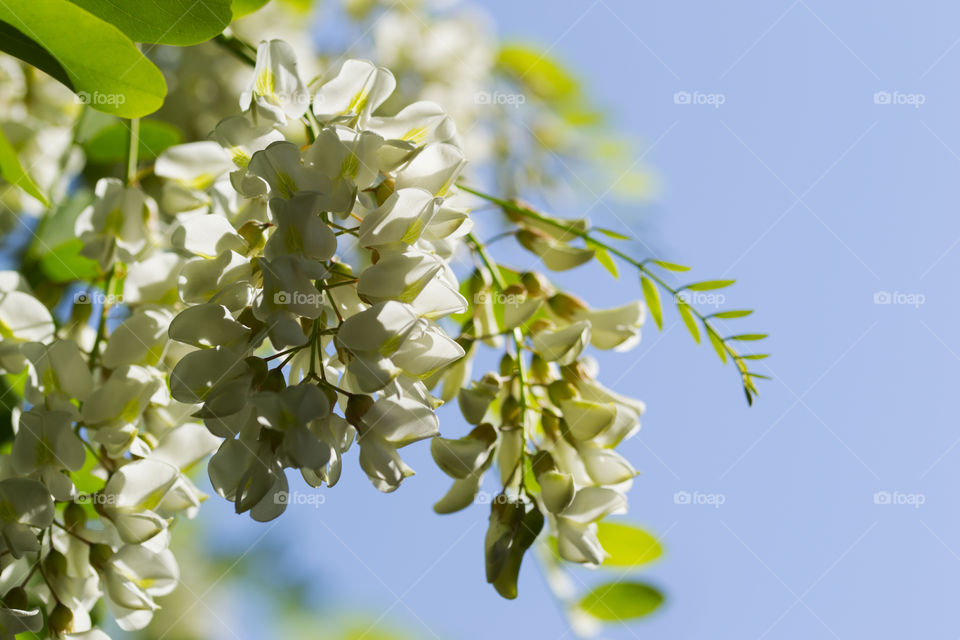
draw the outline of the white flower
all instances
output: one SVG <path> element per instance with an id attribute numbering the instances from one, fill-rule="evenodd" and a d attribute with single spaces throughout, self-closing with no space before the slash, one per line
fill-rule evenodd
<path id="1" fill-rule="evenodd" d="M 386 397 L 378 400 L 364 416 L 358 428 L 360 434 L 357 440 L 360 450 L 360 464 L 375 487 L 382 492 L 391 492 L 397 489 L 404 478 L 414 475 L 414 471 L 403 462 L 396 449 L 420 440 L 438 435 L 438 419 L 430 408 L 411 399 L 405 398 Z"/>
<path id="2" fill-rule="evenodd" d="M 393 91 L 396 86 L 396 81 L 392 73 L 365 60 L 350 59 L 344 62 L 337 76 L 320 87 L 313 97 L 313 111 L 320 122 L 339 121 L 348 122 L 357 121 L 358 127 L 364 127 L 370 116 L 387 98 Z"/>
<path id="3" fill-rule="evenodd" d="M 292 256 L 298 259 L 302 269 L 318 278 L 326 274 L 326 269 L 318 269 L 316 263 L 325 262 L 335 255 L 337 247 L 337 240 L 330 228 L 321 217 L 323 210 L 322 197 L 314 193 L 306 192 L 287 200 L 277 198 L 270 200 L 270 208 L 276 227 L 263 248 L 263 254 L 269 260 L 275 260 L 285 256 Z"/>
<path id="4" fill-rule="evenodd" d="M 534 334 L 532 339 L 535 351 L 549 362 L 555 361 L 561 365 L 569 365 L 576 361 L 582 351 L 589 342 L 591 337 L 591 326 L 589 322 L 581 321 L 556 330 L 544 330 Z"/>
<path id="5" fill-rule="evenodd" d="M 391 251 L 382 253 L 377 263 L 364 270 L 356 287 L 359 294 L 374 303 L 392 300 L 409 303 L 418 315 L 428 318 L 437 318 L 467 310 L 467 302 L 459 292 L 457 280 L 451 268 L 438 256 L 415 249 L 408 249 L 401 251 Z"/>
<path id="6" fill-rule="evenodd" d="M 243 116 L 231 116 L 219 122 L 212 135 L 214 140 L 230 152 L 234 164 L 241 169 L 245 169 L 254 153 L 265 148 L 270 144 L 284 139 L 281 133 L 268 124 L 260 125 L 254 124 L 247 118 Z"/>
<path id="7" fill-rule="evenodd" d="M 396 185 L 398 189 L 409 187 L 418 187 L 440 196 L 446 195 L 453 187 L 460 173 L 467 163 L 461 148 L 453 144 L 438 142 L 428 144 L 404 167 L 397 172 L 396 179 Z"/>
<path id="8" fill-rule="evenodd" d="M 122 547 L 97 567 L 102 579 L 108 608 L 121 629 L 128 631 L 142 629 L 151 621 L 155 611 L 159 608 L 154 601 L 155 597 L 166 595 L 175 589 L 179 581 L 179 569 L 172 553 L 167 550 L 155 550 L 143 545 L 130 544 Z"/>
<path id="9" fill-rule="evenodd" d="M 44 529 L 51 526 L 55 513 L 53 501 L 50 494 L 43 484 L 35 480 L 15 477 L 0 480 L 0 549 L 8 550 L 14 558 L 19 558 L 25 553 L 40 551 L 40 543 L 36 529 Z"/>
<path id="10" fill-rule="evenodd" d="M 280 516 L 286 508 L 288 485 L 282 465 L 274 457 L 266 443 L 247 443 L 239 439 L 227 439 L 212 457 L 208 466 L 211 483 L 219 494 L 226 499 L 234 502 L 237 513 L 249 512 L 254 520 L 265 522 Z"/>
<path id="11" fill-rule="evenodd" d="M 51 493 L 59 500 L 69 500 L 73 493 L 73 485 L 68 476 L 62 471 L 77 471 L 84 465 L 85 453 L 83 443 L 73 430 L 73 419 L 70 413 L 59 411 L 39 411 L 35 409 L 24 413 L 20 416 L 19 425 L 11 452 L 12 467 L 15 472 L 22 475 L 38 474 Z"/>
<path id="12" fill-rule="evenodd" d="M 218 256 L 224 252 L 232 250 L 242 253 L 247 247 L 247 243 L 236 231 L 231 223 L 224 217 L 213 214 L 197 214 L 182 219 L 179 227 L 175 229 L 172 235 L 172 242 L 173 246 L 193 254 L 211 258 Z"/>
<path id="13" fill-rule="evenodd" d="M 333 182 L 329 176 L 318 168 L 304 164 L 300 149 L 296 144 L 286 141 L 279 141 L 271 144 L 264 149 L 253 154 L 247 169 L 247 175 L 261 180 L 259 185 L 248 181 L 240 183 L 234 180 L 235 187 L 249 197 L 264 195 L 267 188 L 271 197 L 291 198 L 299 192 L 308 191 L 325 196 L 333 201 Z"/>
<path id="14" fill-rule="evenodd" d="M 381 206 L 366 215 L 360 225 L 359 232 L 359 241 L 361 246 L 380 250 L 415 245 L 430 224 L 443 201 L 426 190 L 416 188 L 398 189 L 388 197 Z"/>
<path id="15" fill-rule="evenodd" d="M 113 178 L 101 178 L 95 188 L 96 200 L 78 216 L 75 226 L 76 235 L 85 243 L 81 253 L 85 256 L 97 261 L 105 271 L 115 258 L 127 262 L 134 262 L 153 245 L 153 231 L 157 215 L 155 202 L 139 189 L 125 186 L 120 180 Z"/>
<path id="16" fill-rule="evenodd" d="M 286 125 L 289 119 L 299 119 L 307 110 L 309 103 L 309 94 L 298 72 L 295 52 L 291 46 L 283 40 L 262 41 L 258 47 L 256 65 L 253 77 L 247 87 L 240 95 L 240 107 L 245 110 L 249 109 L 254 122 L 258 122 L 262 119 L 266 124 Z"/>
<path id="17" fill-rule="evenodd" d="M 22 346 L 22 351 L 31 360 L 30 381 L 27 395 L 29 400 L 37 405 L 46 401 L 51 408 L 62 408 L 72 411 L 71 399 L 85 401 L 93 390 L 93 381 L 85 358 L 78 345 L 71 340 L 56 340 L 49 344 L 27 343 Z"/>
<path id="18" fill-rule="evenodd" d="M 147 303 L 169 304 L 177 300 L 177 284 L 179 272 L 184 260 L 173 252 L 157 252 L 145 260 L 130 265 L 124 280 L 123 297 L 124 302 L 131 305 Z"/>
<path id="19" fill-rule="evenodd" d="M 253 295 L 253 289 L 250 283 L 253 273 L 251 262 L 233 251 L 226 251 L 215 258 L 197 258 L 187 261 L 183 266 L 178 277 L 180 298 L 183 302 L 195 304 L 211 301 L 217 301 L 232 310 L 241 309 L 250 303 Z"/>
<path id="20" fill-rule="evenodd" d="M 114 329 L 107 341 L 102 357 L 102 364 L 112 370 L 124 365 L 140 364 L 145 365 L 156 365 L 162 357 L 168 341 L 167 330 L 172 318 L 171 312 L 165 309 L 142 308 L 136 311 Z"/>
<path id="21" fill-rule="evenodd" d="M 16 291 L 0 291 L 0 365 L 0 369 L 10 372 L 20 372 L 26 364 L 26 360 L 21 351 L 20 344 L 28 341 L 47 342 L 53 337 L 55 328 L 52 316 L 45 306 L 28 293 Z"/>
<path id="22" fill-rule="evenodd" d="M 570 317 L 570 321 L 588 321 L 591 327 L 590 343 L 598 349 L 614 349 L 618 351 L 625 351 L 636 345 L 640 339 L 640 329 L 645 320 L 645 308 L 639 300 L 622 306 L 608 309 L 575 309 Z"/>

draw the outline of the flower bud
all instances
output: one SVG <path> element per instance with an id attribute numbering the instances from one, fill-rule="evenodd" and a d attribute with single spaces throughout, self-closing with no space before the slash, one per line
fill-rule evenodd
<path id="1" fill-rule="evenodd" d="M 531 359 L 530 368 L 530 375 L 533 380 L 544 382 L 550 377 L 550 372 L 549 365 L 545 359 L 539 354 L 534 353 Z"/>
<path id="2" fill-rule="evenodd" d="M 506 352 L 500 361 L 499 372 L 502 377 L 509 377 L 514 375 L 516 370 L 516 362 L 513 356 Z"/>
<path id="3" fill-rule="evenodd" d="M 12 609 L 25 610 L 29 608 L 29 603 L 26 591 L 21 587 L 15 587 L 10 589 L 3 598 L 3 603 L 7 609 Z"/>
<path id="4" fill-rule="evenodd" d="M 396 188 L 395 181 L 391 177 L 384 180 L 375 188 L 374 193 L 378 205 L 382 205 L 386 201 L 389 196 L 393 194 Z"/>
<path id="5" fill-rule="evenodd" d="M 521 281 L 528 293 L 532 296 L 540 296 L 545 294 L 551 290 L 551 286 L 545 277 L 535 272 L 526 272 L 521 275 Z"/>
<path id="6" fill-rule="evenodd" d="M 583 301 L 576 297 L 566 293 L 559 293 L 548 298 L 548 303 L 552 311 L 557 315 L 565 319 L 570 319 L 579 311 L 584 311 L 589 308 Z"/>
<path id="7" fill-rule="evenodd" d="M 44 559 L 43 566 L 45 574 L 56 576 L 64 575 L 67 570 L 67 560 L 64 554 L 54 549 L 50 551 Z"/>
<path id="8" fill-rule="evenodd" d="M 349 397 L 344 415 L 349 424 L 357 426 L 361 423 L 364 417 L 373 406 L 375 401 L 371 396 L 357 394 Z"/>
<path id="9" fill-rule="evenodd" d="M 74 624 L 74 616 L 71 609 L 59 602 L 51 613 L 48 619 L 48 625 L 51 631 L 59 635 L 72 632 Z"/>
<path id="10" fill-rule="evenodd" d="M 504 400 L 501 406 L 501 420 L 503 425 L 510 426 L 519 426 L 521 415 L 521 406 L 518 400 L 512 396 L 507 396 Z"/>
<path id="11" fill-rule="evenodd" d="M 541 415 L 541 424 L 545 433 L 551 438 L 556 439 L 560 436 L 560 422 L 559 417 L 550 410 L 544 409 Z"/>
<path id="12" fill-rule="evenodd" d="M 286 386 L 285 376 L 281 368 L 277 367 L 270 371 L 265 377 L 261 387 L 261 391 L 274 391 L 278 392 L 283 390 Z"/>
<path id="13" fill-rule="evenodd" d="M 92 565 L 97 568 L 103 568 L 109 561 L 115 552 L 113 550 L 108 544 L 96 543 L 90 546 L 89 555 L 89 560 Z"/>
<path id="14" fill-rule="evenodd" d="M 526 288 L 522 284 L 518 283 L 514 283 L 506 287 L 503 291 L 504 296 L 525 296 L 527 292 Z"/>
<path id="15" fill-rule="evenodd" d="M 85 509 L 79 503 L 69 503 L 64 510 L 64 520 L 66 528 L 70 531 L 74 532 L 86 524 L 87 516 Z"/>
<path id="16" fill-rule="evenodd" d="M 338 392 L 334 389 L 328 385 L 321 384 L 317 386 L 319 386 L 324 393 L 326 397 L 331 408 L 336 406 L 338 402 L 339 398 Z"/>
<path id="17" fill-rule="evenodd" d="M 556 380 L 548 385 L 548 395 L 552 403 L 559 407 L 563 401 L 576 397 L 576 391 L 573 385 L 568 382 L 560 380 Z"/>

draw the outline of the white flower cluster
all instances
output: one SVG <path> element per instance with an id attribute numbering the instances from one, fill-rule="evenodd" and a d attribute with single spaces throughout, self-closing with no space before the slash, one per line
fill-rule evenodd
<path id="1" fill-rule="evenodd" d="M 239 99 L 244 113 L 221 120 L 208 140 L 173 146 L 157 157 L 149 186 L 105 177 L 96 184 L 95 201 L 76 220 L 76 235 L 102 275 L 101 319 L 91 328 L 89 300 L 76 299 L 68 322 L 55 320 L 51 301 L 14 272 L 0 272 L 0 369 L 23 381 L 23 407 L 15 412 L 13 446 L 0 460 L 0 640 L 45 627 L 53 637 L 95 640 L 106 637 L 91 624 L 90 609 L 102 597 L 122 630 L 143 628 L 180 577 L 170 549 L 170 526 L 177 515 L 192 517 L 206 496 L 190 481 L 189 471 L 212 453 L 207 470 L 215 491 L 259 522 L 277 518 L 287 506 L 288 469 L 296 469 L 310 486 L 337 483 L 344 453 L 356 442 L 360 466 L 377 489 L 390 493 L 413 473 L 397 450 L 429 438 L 434 460 L 455 483 L 434 509 L 447 514 L 473 503 L 486 471 L 496 462 L 503 488 L 493 503 L 487 541 L 487 577 L 505 597 L 514 597 L 521 557 L 548 520 L 564 559 L 595 565 L 604 560 L 595 522 L 627 507 L 624 494 L 636 472 L 613 448 L 638 430 L 643 405 L 600 386 L 585 348 L 624 349 L 636 344 L 645 313 L 640 303 L 596 311 L 534 272 L 519 273 L 494 265 L 472 238 L 465 193 L 455 186 L 466 162 L 453 121 L 435 102 L 418 101 L 386 115 L 376 115 L 397 84 L 391 72 L 363 60 L 348 60 L 331 80 L 308 91 L 290 45 L 275 39 L 259 46 L 253 78 Z M 516 220 L 518 240 L 552 270 L 570 269 L 594 257 L 593 250 L 571 247 L 562 233 Z M 455 398 L 472 431 L 462 439 L 439 438 L 438 406 Z M 513 340 L 498 370 L 470 382 L 473 358 L 481 345 L 503 349 L 505 336 Z M 450 262 L 464 248 L 484 259 L 462 287 Z M 306 145 L 286 138 L 299 123 L 308 131 Z M 111 304 L 124 315 L 118 322 L 106 322 Z M 456 340 L 441 326 L 454 327 L 461 323 Z"/>

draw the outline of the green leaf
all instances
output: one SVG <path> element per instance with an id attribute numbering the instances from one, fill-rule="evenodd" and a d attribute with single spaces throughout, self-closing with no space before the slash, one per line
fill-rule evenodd
<path id="1" fill-rule="evenodd" d="M 231 0 L 164 0 L 160 1 L 140 0 L 69 0 L 94 15 L 112 24 L 134 41 L 155 44 L 163 44 L 184 46 L 198 44 L 212 38 L 222 32 L 232 20 Z"/>
<path id="2" fill-rule="evenodd" d="M 648 277 L 641 276 L 641 284 L 644 298 L 658 329 L 662 330 L 662 311 L 660 301 L 659 292 L 654 284 Z"/>
<path id="3" fill-rule="evenodd" d="M 0 21 L 0 49 L 43 71 L 72 90 L 73 86 L 70 79 L 60 63 L 48 51 L 14 27 L 6 22 Z"/>
<path id="4" fill-rule="evenodd" d="M 604 248 L 595 242 L 588 240 L 586 242 L 587 246 L 595 250 L 595 256 L 598 261 L 614 278 L 618 278 L 618 271 L 615 262 Z"/>
<path id="5" fill-rule="evenodd" d="M 521 44 L 509 44 L 501 47 L 498 55 L 497 66 L 502 70 L 512 75 L 538 97 L 546 101 L 552 101 L 569 99 L 580 94 L 579 82 L 560 63 L 550 58 L 544 51 Z"/>
<path id="6" fill-rule="evenodd" d="M 683 288 L 694 291 L 701 291 L 714 290 L 724 288 L 734 284 L 735 280 L 714 280 L 708 281 L 690 284 Z"/>
<path id="7" fill-rule="evenodd" d="M 726 349 L 723 341 L 714 331 L 708 328 L 707 333 L 710 341 L 722 362 L 726 363 L 727 357 Z"/>
<path id="8" fill-rule="evenodd" d="M 648 563 L 660 557 L 663 551 L 657 539 L 649 533 L 637 527 L 627 524 L 614 522 L 600 521 L 598 525 L 597 535 L 602 547 L 609 555 L 603 562 L 604 567 L 634 567 Z"/>
<path id="9" fill-rule="evenodd" d="M 700 337 L 699 330 L 696 319 L 689 305 L 681 300 L 677 298 L 677 308 L 685 324 L 695 341 L 699 344 L 700 342 Z"/>
<path id="10" fill-rule="evenodd" d="M 626 235 L 610 229 L 602 228 L 595 228 L 594 231 L 598 232 L 604 235 L 620 240 L 630 240 L 631 238 Z"/>
<path id="11" fill-rule="evenodd" d="M 593 617 L 605 621 L 623 621 L 637 619 L 648 615 L 657 609 L 662 603 L 664 598 L 661 592 L 651 585 L 637 582 L 615 582 L 601 585 L 593 589 L 582 598 L 578 607 Z"/>
<path id="12" fill-rule="evenodd" d="M 730 336 L 726 340 L 749 341 L 755 341 L 764 339 L 768 337 L 768 334 L 742 334 L 738 335 Z"/>
<path id="13" fill-rule="evenodd" d="M 0 131 L 0 175 L 8 182 L 19 187 L 28 194 L 42 202 L 45 206 L 49 206 L 49 202 L 41 192 L 37 184 L 22 166 L 18 158 L 15 150 L 1 130 Z"/>
<path id="14" fill-rule="evenodd" d="M 100 272 L 98 263 L 80 254 L 84 244 L 79 238 L 75 238 L 54 248 L 42 256 L 39 261 L 40 267 L 50 280 L 57 283 L 70 282 L 78 280 L 90 280 L 98 276 Z"/>
<path id="15" fill-rule="evenodd" d="M 678 272 L 682 272 L 689 271 L 690 267 L 674 263 L 664 261 L 656 260 L 651 261 L 658 266 L 664 269 L 671 271 Z"/>
<path id="16" fill-rule="evenodd" d="M 771 354 L 749 354 L 740 356 L 742 359 L 751 360 L 760 360 L 768 358 Z"/>
<path id="17" fill-rule="evenodd" d="M 88 160 L 95 163 L 108 164 L 123 162 L 126 158 L 129 134 L 127 124 L 117 122 L 100 130 L 83 145 Z M 159 120 L 142 120 L 140 128 L 138 157 L 143 160 L 155 159 L 160 153 L 169 147 L 180 143 L 183 138 L 182 132 L 174 125 Z"/>
<path id="18" fill-rule="evenodd" d="M 258 10 L 267 4 L 270 0 L 233 0 L 231 7 L 234 21 L 235 20 Z"/>
<path id="19" fill-rule="evenodd" d="M 754 312 L 751 310 L 733 310 L 729 311 L 725 311 L 714 313 L 709 316 L 713 318 L 727 319 L 731 319 L 745 317 L 750 315 Z"/>
<path id="20" fill-rule="evenodd" d="M 9 4 L 0 2 L 0 20 L 7 23 L 46 50 L 61 66 L 68 80 L 65 84 L 94 109 L 126 118 L 141 117 L 158 110 L 166 94 L 166 85 L 160 70 L 141 53 L 130 39 L 115 27 L 66 0 L 33 0 L 16 3 L 16 12 Z M 18 57 L 24 52 L 20 42 L 0 39 L 0 48 Z M 33 64 L 35 59 L 21 58 Z"/>

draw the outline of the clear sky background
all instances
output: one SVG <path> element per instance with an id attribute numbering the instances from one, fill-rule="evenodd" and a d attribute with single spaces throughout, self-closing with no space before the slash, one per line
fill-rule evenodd
<path id="1" fill-rule="evenodd" d="M 637 138 L 636 156 L 661 175 L 661 192 L 656 202 L 637 211 L 611 200 L 585 204 L 600 225 L 634 230 L 659 257 L 695 266 L 694 278 L 736 277 L 726 305 L 759 310 L 730 331 L 769 331 L 773 357 L 758 368 L 775 379 L 761 384 L 758 404 L 748 409 L 732 367 L 722 367 L 708 346 L 695 347 L 676 315 L 668 316 L 663 334 L 650 325 L 636 351 L 600 357 L 605 382 L 648 403 L 642 432 L 622 448 L 642 473 L 630 495 L 630 518 L 662 536 L 667 554 L 643 573 L 669 595 L 659 614 L 629 627 L 611 627 L 609 638 L 955 638 L 960 636 L 960 456 L 957 391 L 960 375 L 957 276 L 960 271 L 960 6 L 948 0 L 923 2 L 795 0 L 637 2 L 633 0 L 486 1 L 502 35 L 538 43 L 576 70 L 619 128 Z M 231 506 L 214 497 L 201 512 L 217 549 L 242 551 L 255 540 L 276 549 L 275 575 L 297 575 L 313 584 L 309 601 L 321 611 L 357 610 L 421 638 L 570 638 L 534 563 L 523 568 L 518 601 L 505 602 L 484 582 L 482 545 L 488 512 L 484 506 L 440 518 L 430 508 L 449 483 L 432 465 L 426 444 L 403 450 L 417 474 L 392 495 L 381 495 L 366 481 L 351 452 L 341 484 L 325 493 L 324 505 L 291 507 L 281 519 L 266 525 L 228 516 Z M 568 279 L 598 307 L 641 296 L 637 281 L 625 270 L 617 286 L 599 269 Z M 230 627 L 217 630 L 217 638 L 265 637 L 257 603 L 213 599 L 208 603 Z M 674 504 L 678 491 L 723 495 L 722 507 Z M 723 95 L 722 106 L 674 103 L 678 91 Z M 876 104 L 874 95 L 884 90 L 897 100 L 924 104 Z M 897 500 L 924 504 L 876 504 L 877 491 Z M 891 304 L 875 304 L 877 292 L 891 293 Z M 452 412 L 444 426 L 460 432 Z M 578 574 L 588 585 L 600 575 Z M 590 184 L 596 194 L 610 185 Z"/>

